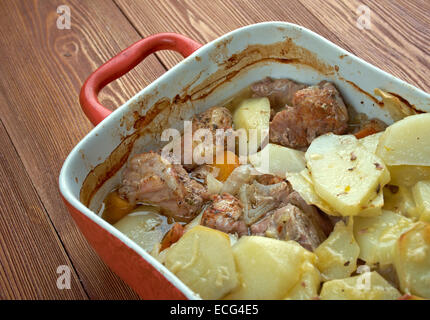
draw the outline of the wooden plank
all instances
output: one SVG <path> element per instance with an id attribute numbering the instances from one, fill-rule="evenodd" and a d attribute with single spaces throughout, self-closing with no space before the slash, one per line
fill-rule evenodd
<path id="1" fill-rule="evenodd" d="M 316 32 L 329 39 L 336 44 L 348 50 L 349 46 L 336 35 L 329 31 L 326 26 L 313 15 L 298 1 L 271 0 L 270 1 L 250 0 L 213 0 L 209 1 L 187 0 L 142 1 L 136 0 L 114 0 L 131 22 L 143 36 L 161 32 L 178 32 L 202 43 L 206 43 L 228 32 L 243 26 L 264 21 L 285 21 L 299 24 Z M 177 53 L 156 53 L 165 65 L 170 68 L 182 59 Z"/>
<path id="2" fill-rule="evenodd" d="M 1 121 L 0 122 L 0 178 L 1 182 L 0 187 L 0 299 L 87 299 L 87 296 L 77 276 L 70 260 L 63 248 L 58 236 L 47 216 L 44 207 L 40 201 L 29 177 Z M 71 289 L 58 289 L 56 284 L 58 275 L 56 271 L 59 265 L 67 265 L 71 271 Z"/>
<path id="3" fill-rule="evenodd" d="M 430 36 L 428 32 L 430 28 L 430 20 L 428 16 L 430 9 L 430 2 L 426 0 L 410 1 L 405 0 L 399 1 L 384 0 L 380 1 L 358 0 L 349 1 L 323 0 L 300 0 L 306 8 L 310 10 L 319 20 L 324 21 L 328 29 L 346 41 L 356 55 L 403 80 L 430 93 L 430 83 L 428 76 L 430 65 Z M 364 3 L 370 10 L 370 29 L 360 30 L 357 26 L 357 19 L 364 13 L 357 12 L 357 8 Z"/>
<path id="4" fill-rule="evenodd" d="M 163 1 L 115 0 L 136 28 L 145 36 L 153 33 L 171 31 L 182 33 L 203 43 L 210 41 L 227 32 L 242 26 L 263 21 L 286 21 L 295 23 L 315 31 L 341 47 L 386 71 L 429 92 L 430 84 L 426 79 L 429 67 L 429 33 L 430 21 L 427 16 L 430 4 L 428 1 L 365 1 L 311 0 L 289 1 L 276 0 L 266 1 L 250 0 L 228 1 L 219 0 L 207 1 L 188 0 L 184 1 L 167 0 Z M 361 30 L 357 28 L 356 21 L 359 15 L 355 12 L 361 2 L 367 4 L 371 11 L 372 30 Z M 163 62 L 169 67 L 181 60 L 177 54 L 158 54 Z"/>
<path id="5" fill-rule="evenodd" d="M 64 206 L 58 192 L 58 176 L 62 163 L 72 148 L 92 127 L 81 111 L 78 101 L 79 90 L 84 80 L 95 68 L 120 51 L 141 38 L 112 1 L 94 0 L 80 1 L 76 0 L 0 1 L 0 89 L 6 101 L 0 104 L 0 117 L 35 187 L 42 202 L 76 269 L 78 275 L 89 297 L 95 299 L 114 299 L 137 298 L 136 294 L 117 277 L 113 274 L 89 246 L 77 228 Z M 101 96 L 102 102 L 116 107 L 164 72 L 164 68 L 153 56 L 135 70 L 109 87 Z M 72 26 L 70 30 L 60 30 L 56 28 L 57 8 L 60 4 L 70 6 Z M 5 214 L 10 215 L 14 212 L 7 210 Z M 31 216 L 32 212 L 28 210 L 27 214 Z"/>

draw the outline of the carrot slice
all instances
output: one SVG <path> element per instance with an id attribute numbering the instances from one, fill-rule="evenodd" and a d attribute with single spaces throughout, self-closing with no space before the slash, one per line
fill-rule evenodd
<path id="1" fill-rule="evenodd" d="M 219 169 L 219 172 L 216 178 L 220 181 L 224 182 L 229 176 L 233 170 L 239 166 L 239 159 L 233 152 L 229 151 L 224 151 L 222 157 L 223 161 L 218 161 L 223 163 L 215 163 L 217 162 L 216 158 L 222 158 L 220 157 L 215 157 L 214 162 L 213 166 L 218 169 Z"/>
<path id="2" fill-rule="evenodd" d="M 366 126 L 359 131 L 355 133 L 354 134 L 357 139 L 361 139 L 367 136 L 374 134 L 378 132 L 375 128 L 370 126 Z"/>
<path id="3" fill-rule="evenodd" d="M 160 251 L 160 252 L 168 248 L 173 244 L 179 240 L 182 236 L 184 232 L 184 228 L 181 224 L 177 223 L 175 223 L 170 230 L 166 233 L 161 242 Z"/>

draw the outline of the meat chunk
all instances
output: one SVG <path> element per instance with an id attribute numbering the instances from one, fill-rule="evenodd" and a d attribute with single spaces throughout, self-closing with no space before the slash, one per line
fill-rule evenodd
<path id="1" fill-rule="evenodd" d="M 271 185 L 279 183 L 283 181 L 284 181 L 284 179 L 278 176 L 277 176 L 270 174 L 263 174 L 258 176 L 257 175 L 256 181 L 261 184 L 264 185 Z"/>
<path id="2" fill-rule="evenodd" d="M 223 107 L 213 107 L 199 114 L 195 115 L 192 121 L 192 126 L 193 132 L 203 128 L 205 129 L 209 129 L 213 131 L 213 135 L 215 135 L 215 129 L 222 129 L 226 130 L 232 127 L 232 114 L 227 108 Z"/>
<path id="3" fill-rule="evenodd" d="M 270 131 L 269 136 L 271 142 L 297 149 L 305 149 L 317 137 L 323 134 L 331 132 L 338 134 L 342 134 L 346 132 L 348 119 L 348 111 L 338 91 L 332 83 L 322 81 L 317 86 L 313 86 L 297 91 L 293 96 L 292 106 L 286 106 L 285 109 L 277 113 L 270 124 Z"/>
<path id="4" fill-rule="evenodd" d="M 212 203 L 204 210 L 201 221 L 201 225 L 202 225 L 228 233 L 236 233 L 240 236 L 248 234 L 248 229 L 242 218 L 243 218 L 243 208 L 241 202 L 233 196 L 227 193 L 222 193 L 224 194 L 212 196 Z"/>
<path id="5" fill-rule="evenodd" d="M 251 234 L 256 235 L 269 237 L 284 240 L 293 240 L 297 242 L 305 248 L 311 251 L 315 249 L 325 240 L 325 236 L 322 235 L 318 227 L 297 207 L 291 204 L 285 206 L 270 212 L 261 220 L 250 227 Z"/>
<path id="6" fill-rule="evenodd" d="M 131 203 L 141 202 L 159 206 L 164 214 L 171 216 L 181 221 L 189 221 L 198 214 L 202 207 L 206 191 L 205 187 L 201 184 L 194 180 L 190 179 L 187 173 L 181 165 L 174 165 L 156 153 L 152 152 L 148 152 L 134 156 L 130 160 L 123 174 L 119 194 Z"/>
<path id="7" fill-rule="evenodd" d="M 285 202 L 290 203 L 299 208 L 309 219 L 316 228 L 321 238 L 324 237 L 328 237 L 333 230 L 335 224 L 331 218 L 326 214 L 322 212 L 316 207 L 312 205 L 307 204 L 297 191 L 293 191 L 286 197 Z"/>
<path id="8" fill-rule="evenodd" d="M 265 185 L 261 184 L 255 181 L 250 185 L 246 184 L 241 187 L 239 194 L 240 200 L 242 201 L 244 208 L 244 219 L 247 225 L 251 225 L 257 221 L 268 212 L 286 204 L 285 199 L 286 201 L 288 194 L 292 191 L 290 186 L 285 180 L 275 184 Z"/>
<path id="9" fill-rule="evenodd" d="M 213 107 L 199 114 L 195 115 L 192 121 L 192 131 L 194 135 L 197 130 L 202 129 L 209 129 L 213 138 L 213 142 L 214 148 L 217 144 L 216 137 L 216 129 L 223 129 L 225 132 L 232 128 L 232 114 L 227 108 L 223 107 Z M 190 171 L 197 167 L 197 165 L 194 161 L 190 164 L 184 164 L 184 168 Z M 201 142 L 195 141 L 193 143 L 193 149 Z M 190 150 L 185 150 L 183 141 L 182 146 L 184 151 L 188 151 Z M 215 154 L 215 148 L 213 154 Z"/>
<path id="10" fill-rule="evenodd" d="M 300 90 L 308 86 L 303 84 L 299 84 L 291 80 L 287 79 L 273 79 L 268 77 L 251 85 L 251 89 L 256 97 L 268 97 L 270 102 L 271 108 L 278 110 L 288 105 L 292 105 L 293 98 L 295 93 Z"/>

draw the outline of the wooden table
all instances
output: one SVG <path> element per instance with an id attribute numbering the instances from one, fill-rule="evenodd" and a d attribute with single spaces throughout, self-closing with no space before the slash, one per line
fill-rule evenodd
<path id="1" fill-rule="evenodd" d="M 1 0 L 0 5 L 0 260 L 0 299 L 137 299 L 136 294 L 107 268 L 84 239 L 66 210 L 59 195 L 57 183 L 59 171 L 64 160 L 73 147 L 92 127 L 81 111 L 78 99 L 79 89 L 88 75 L 105 61 L 134 42 L 151 34 L 169 31 L 181 33 L 203 43 L 210 41 L 227 32 L 242 26 L 262 21 L 277 20 L 296 23 L 312 30 L 367 61 L 430 93 L 429 67 L 430 41 L 430 2 L 426 0 L 379 1 L 273 0 L 268 1 L 252 0 L 231 1 L 223 0 L 81 0 Z M 180 56 L 167 51 L 149 58 L 132 72 L 105 88 L 100 97 L 102 102 L 112 108 L 120 105 L 179 61 Z M 57 268 L 61 265 L 68 265 L 71 271 L 71 289 L 57 289 Z M 71 29 L 57 29 L 57 8 L 61 5 L 68 5 L 71 15 Z M 370 29 L 359 30 L 357 20 L 361 14 L 357 9 L 362 2 L 370 9 Z"/>

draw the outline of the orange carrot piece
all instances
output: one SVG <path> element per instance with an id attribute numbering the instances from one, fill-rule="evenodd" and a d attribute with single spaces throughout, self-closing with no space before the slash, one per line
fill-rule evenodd
<path id="1" fill-rule="evenodd" d="M 223 159 L 222 163 L 216 163 L 217 160 L 215 156 L 214 161 L 214 162 L 213 166 L 219 170 L 219 172 L 216 178 L 220 181 L 224 182 L 229 176 L 233 170 L 239 166 L 239 159 L 233 152 L 229 151 L 224 151 L 223 154 Z"/>
<path id="2" fill-rule="evenodd" d="M 160 252 L 168 248 L 173 244 L 179 240 L 182 236 L 184 232 L 184 228 L 181 224 L 177 223 L 175 223 L 171 229 L 166 233 L 161 242 L 160 251 Z"/>

